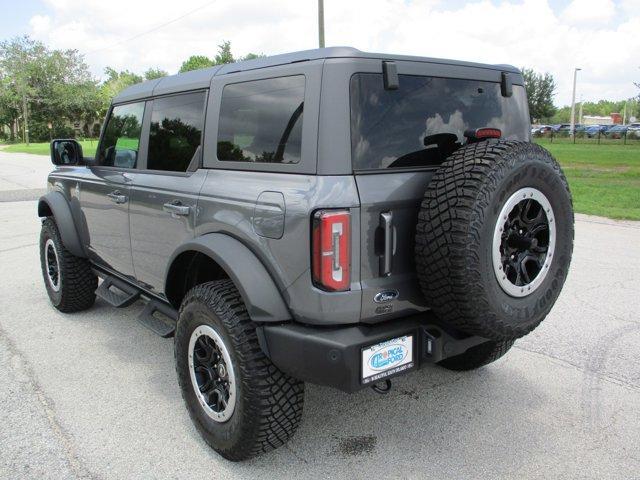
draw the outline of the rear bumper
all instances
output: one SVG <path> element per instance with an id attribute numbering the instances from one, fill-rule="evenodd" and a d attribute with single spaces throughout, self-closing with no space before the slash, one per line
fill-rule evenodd
<path id="1" fill-rule="evenodd" d="M 470 348 L 488 340 L 475 336 L 469 336 L 441 325 L 428 312 L 421 314 L 374 325 L 362 325 L 326 328 L 290 323 L 275 325 L 266 324 L 258 328 L 258 336 L 263 351 L 279 369 L 295 378 L 306 382 L 333 387 L 350 393 L 371 385 L 376 382 L 362 381 L 362 350 L 375 344 L 407 335 L 413 335 L 413 362 L 402 370 L 383 377 L 390 378 L 415 370 L 428 363 L 436 363 L 446 358 L 458 355 Z"/>

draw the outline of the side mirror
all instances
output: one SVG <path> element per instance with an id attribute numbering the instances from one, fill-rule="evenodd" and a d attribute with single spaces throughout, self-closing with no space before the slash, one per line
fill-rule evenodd
<path id="1" fill-rule="evenodd" d="M 83 154 L 81 145 L 75 139 L 56 139 L 51 142 L 51 160 L 54 165 L 63 166 L 71 166 L 78 165 L 83 163 Z"/>

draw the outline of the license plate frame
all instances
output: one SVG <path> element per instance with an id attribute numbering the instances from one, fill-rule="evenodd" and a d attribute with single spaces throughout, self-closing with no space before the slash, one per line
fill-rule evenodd
<path id="1" fill-rule="evenodd" d="M 361 348 L 360 362 L 361 364 L 360 375 L 361 383 L 365 385 L 375 383 L 391 376 L 411 370 L 416 367 L 415 354 L 415 333 L 407 333 L 407 334 L 396 337 Z"/>

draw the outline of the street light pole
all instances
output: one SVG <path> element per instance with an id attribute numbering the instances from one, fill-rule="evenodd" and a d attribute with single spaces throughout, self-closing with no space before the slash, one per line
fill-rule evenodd
<path id="1" fill-rule="evenodd" d="M 318 18 L 319 40 L 319 47 L 324 49 L 325 45 L 324 22 L 324 0 L 318 0 Z"/>
<path id="2" fill-rule="evenodd" d="M 581 95 L 580 98 L 580 104 L 578 116 L 578 123 L 581 124 L 583 123 L 583 103 L 584 103 L 583 99 L 583 95 Z"/>
<path id="3" fill-rule="evenodd" d="M 575 135 L 575 100 L 576 90 L 577 72 L 582 69 L 576 67 L 574 70 L 573 86 L 572 101 L 571 112 L 571 116 L 570 135 L 573 136 Z"/>

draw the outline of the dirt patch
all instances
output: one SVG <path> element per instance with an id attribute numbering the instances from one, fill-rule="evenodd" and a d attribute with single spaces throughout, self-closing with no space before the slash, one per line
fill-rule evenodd
<path id="1" fill-rule="evenodd" d="M 369 454 L 374 451 L 377 443 L 377 437 L 373 435 L 368 435 L 364 436 L 351 436 L 338 439 L 338 443 L 333 452 L 345 456 L 358 456 L 364 454 Z"/>

